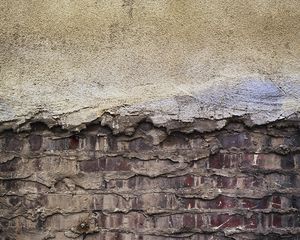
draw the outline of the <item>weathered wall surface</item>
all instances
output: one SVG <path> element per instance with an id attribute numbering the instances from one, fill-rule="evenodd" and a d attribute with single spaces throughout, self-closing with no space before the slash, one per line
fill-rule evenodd
<path id="1" fill-rule="evenodd" d="M 250 239 L 285 239 L 294 240 L 300 238 L 300 177 L 299 173 L 300 163 L 299 119 L 295 119 L 252 128 L 246 127 L 242 119 L 229 119 L 219 131 L 216 121 L 198 120 L 196 126 L 199 131 L 188 133 L 190 128 L 183 127 L 181 122 L 173 122 L 167 128 L 156 127 L 151 123 L 144 121 L 139 122 L 135 128 L 115 135 L 109 127 L 103 127 L 99 121 L 92 122 L 82 131 L 75 133 L 69 132 L 57 126 L 50 129 L 42 123 L 33 123 L 30 130 L 17 133 L 6 131 L 0 134 L 1 161 L 0 166 L 1 181 L 0 188 L 0 240 L 78 239 L 97 240 L 150 240 L 179 239 L 203 240 Z"/>
<path id="2" fill-rule="evenodd" d="M 217 0 L 213 1 L 201 0 L 114 0 L 110 1 L 98 0 L 51 0 L 39 1 L 29 0 L 12 1 L 0 0 L 0 121 L 23 120 L 41 111 L 57 118 L 65 125 L 75 125 L 97 118 L 107 109 L 118 106 L 168 98 L 185 95 L 193 97 L 203 108 L 201 115 L 221 118 L 225 115 L 242 115 L 248 113 L 262 113 L 261 121 L 265 122 L 284 117 L 299 109 L 300 25 L 300 2 L 296 0 Z M 176 109 L 178 103 L 166 107 Z"/>
<path id="3" fill-rule="evenodd" d="M 300 147 L 299 137 L 300 59 L 300 0 L 294 0 L 42 0 L 0 0 L 0 239 L 10 240 L 71 239 L 122 239 L 155 240 L 180 238 L 193 240 L 232 239 L 299 239 L 300 229 L 299 217 L 300 195 L 299 185 Z"/>

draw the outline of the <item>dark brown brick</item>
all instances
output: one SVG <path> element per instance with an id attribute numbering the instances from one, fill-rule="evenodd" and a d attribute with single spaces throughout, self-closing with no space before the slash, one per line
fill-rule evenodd
<path id="1" fill-rule="evenodd" d="M 14 133 L 10 132 L 6 132 L 5 135 L 5 137 L 4 150 L 10 152 L 18 152 L 20 151 L 22 147 L 22 143 L 21 141 Z"/>
<path id="2" fill-rule="evenodd" d="M 29 138 L 30 149 L 33 151 L 37 151 L 41 148 L 43 141 L 43 140 L 42 136 L 38 135 L 30 135 Z"/>
<path id="3" fill-rule="evenodd" d="M 236 168 L 239 164 L 240 160 L 243 155 L 240 153 L 234 153 L 230 154 L 224 153 L 220 153 L 218 154 L 217 154 L 210 156 L 209 161 L 209 168 L 214 168 L 219 169 Z"/>
<path id="4" fill-rule="evenodd" d="M 79 137 L 75 135 L 74 135 L 70 137 L 69 142 L 69 149 L 77 149 L 79 146 Z"/>
<path id="5" fill-rule="evenodd" d="M 286 156 L 282 156 L 281 165 L 282 168 L 285 169 L 293 169 L 295 166 L 294 159 L 292 155 L 290 154 Z"/>
<path id="6" fill-rule="evenodd" d="M 20 159 L 16 157 L 14 158 L 13 159 L 6 162 L 0 164 L 0 172 L 12 172 L 16 171 L 17 168 L 20 160 Z"/>
<path id="7" fill-rule="evenodd" d="M 217 179 L 217 187 L 219 188 L 232 189 L 236 187 L 237 182 L 237 178 L 235 177 L 230 177 L 218 176 Z"/>
<path id="8" fill-rule="evenodd" d="M 80 169 L 81 171 L 88 172 L 96 172 L 100 170 L 99 161 L 98 159 L 94 159 L 92 160 L 86 161 L 82 161 L 79 163 Z"/>
<path id="9" fill-rule="evenodd" d="M 129 149 L 132 151 L 137 151 L 135 152 L 142 151 L 148 151 L 152 149 L 152 145 L 144 139 L 142 138 L 137 138 L 139 139 L 132 140 L 129 145 Z"/>
<path id="10" fill-rule="evenodd" d="M 187 213 L 183 214 L 183 228 L 188 229 L 194 229 L 196 225 L 195 219 L 195 215 L 194 214 L 190 214 Z"/>
<path id="11" fill-rule="evenodd" d="M 218 139 L 219 139 L 223 147 L 223 148 L 227 149 L 233 147 L 238 148 L 247 147 L 251 146 L 251 143 L 249 134 L 245 132 L 241 132 L 243 133 L 238 133 L 224 134 L 220 135 Z"/>

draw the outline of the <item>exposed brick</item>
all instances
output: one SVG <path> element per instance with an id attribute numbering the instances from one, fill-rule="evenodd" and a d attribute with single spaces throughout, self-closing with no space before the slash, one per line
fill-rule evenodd
<path id="1" fill-rule="evenodd" d="M 246 198 L 242 199 L 241 202 L 243 208 L 252 209 L 264 209 L 268 208 L 268 200 L 269 198 L 267 197 L 265 197 L 261 199 L 256 199 Z"/>
<path id="2" fill-rule="evenodd" d="M 291 198 L 292 206 L 294 208 L 300 210 L 300 196 L 293 195 Z"/>
<path id="3" fill-rule="evenodd" d="M 282 155 L 281 166 L 284 169 L 291 169 L 295 167 L 294 159 L 292 155 L 290 154 L 291 155 L 283 156 Z"/>
<path id="4" fill-rule="evenodd" d="M 228 209 L 233 208 L 237 206 L 237 199 L 234 198 L 221 195 L 216 198 L 212 200 L 208 201 L 207 206 L 208 208 L 215 209 Z"/>
<path id="5" fill-rule="evenodd" d="M 190 187 L 194 185 L 194 177 L 190 175 L 189 175 L 187 176 L 186 177 L 184 182 L 184 186 L 186 187 Z"/>
<path id="6" fill-rule="evenodd" d="M 293 157 L 295 162 L 294 162 L 296 166 L 296 168 L 300 168 L 300 154 L 295 154 Z"/>
<path id="7" fill-rule="evenodd" d="M 94 160 L 84 161 L 80 162 L 80 170 L 86 172 L 95 172 L 100 170 L 99 161 L 98 159 L 92 159 Z"/>
<path id="8" fill-rule="evenodd" d="M 13 159 L 3 163 L 0 163 L 0 172 L 12 172 L 16 171 L 16 170 L 18 166 L 18 162 L 19 164 L 20 159 L 15 157 L 14 159 L 13 157 Z"/>
<path id="9" fill-rule="evenodd" d="M 280 209 L 281 207 L 281 197 L 277 195 L 273 196 L 272 197 L 272 207 L 275 208 Z"/>
<path id="10" fill-rule="evenodd" d="M 237 183 L 237 178 L 235 177 L 230 177 L 218 176 L 217 179 L 217 185 L 215 185 L 219 188 L 232 189 L 236 187 Z"/>
<path id="11" fill-rule="evenodd" d="M 87 217 L 99 227 L 100 231 L 84 237 L 91 240 L 104 239 L 130 239 L 157 240 L 187 238 L 192 240 L 227 239 L 225 232 L 232 233 L 230 237 L 238 239 L 293 239 L 300 224 L 300 198 L 297 193 L 300 186 L 300 177 L 298 170 L 300 163 L 295 141 L 299 132 L 298 128 L 282 126 L 278 128 L 274 125 L 246 127 L 242 122 L 208 132 L 200 123 L 179 123 L 185 130 L 181 132 L 174 121 L 169 129 L 178 131 L 171 133 L 150 123 L 144 123 L 129 127 L 123 134 L 102 126 L 98 120 L 76 134 L 60 127 L 50 128 L 46 126 L 25 132 L 8 131 L 0 133 L 0 172 L 2 173 L 0 183 L 0 204 L 2 220 L 0 220 L 1 234 L 10 232 L 18 239 L 43 239 L 49 228 L 55 234 L 57 239 L 66 239 L 65 233 L 73 229 L 78 229 L 78 223 L 84 221 Z M 216 145 L 217 151 L 210 150 Z M 4 218 L 11 219 L 4 222 Z"/>
<path id="12" fill-rule="evenodd" d="M 195 219 L 195 215 L 193 214 L 187 214 L 186 212 L 183 216 L 183 228 L 188 229 L 194 229 L 196 225 Z"/>
<path id="13" fill-rule="evenodd" d="M 220 135 L 219 139 L 221 143 L 224 148 L 229 148 L 233 147 L 237 148 L 248 147 L 251 143 L 249 134 L 242 132 L 243 133 L 238 133 L 224 134 Z"/>
<path id="14" fill-rule="evenodd" d="M 191 147 L 189 143 L 189 139 L 183 134 L 178 132 L 175 132 L 173 133 L 167 137 L 167 139 L 163 142 L 162 147 L 167 150 L 171 150 L 186 149 L 190 149 Z"/>
<path id="15" fill-rule="evenodd" d="M 244 156 L 240 153 L 234 153 L 230 154 L 224 153 L 220 153 L 210 156 L 209 161 L 209 168 L 223 169 L 224 168 L 234 168 L 238 166 L 242 156 Z"/>
<path id="16" fill-rule="evenodd" d="M 30 149 L 33 151 L 37 151 L 41 148 L 43 141 L 43 140 L 42 136 L 38 135 L 30 135 L 29 138 Z"/>
<path id="17" fill-rule="evenodd" d="M 183 201 L 183 205 L 185 209 L 192 209 L 196 207 L 196 199 L 194 198 L 185 198 Z"/>
<path id="18" fill-rule="evenodd" d="M 276 227 L 280 227 L 278 228 L 282 227 L 282 216 L 279 214 L 272 214 L 272 226 Z"/>
<path id="19" fill-rule="evenodd" d="M 258 227 L 259 221 L 259 216 L 256 214 L 254 214 L 250 217 L 245 217 L 244 220 L 244 225 L 246 229 L 256 229 Z"/>
<path id="20" fill-rule="evenodd" d="M 228 228 L 234 228 L 242 225 L 242 217 L 238 215 L 220 214 L 214 214 L 210 216 L 210 223 L 212 227 L 215 227 L 219 229 Z"/>
<path id="21" fill-rule="evenodd" d="M 69 149 L 77 149 L 79 146 L 79 137 L 74 135 L 71 137 L 70 136 L 69 143 Z"/>
<path id="22" fill-rule="evenodd" d="M 18 152 L 20 151 L 22 147 L 22 143 L 20 139 L 14 134 L 10 132 L 5 132 L 5 137 L 4 150 L 10 152 Z"/>
<path id="23" fill-rule="evenodd" d="M 259 154 L 258 157 L 258 165 L 263 168 L 266 169 L 280 169 L 281 167 L 281 163 L 282 157 L 280 155 L 272 154 Z"/>
<path id="24" fill-rule="evenodd" d="M 144 139 L 142 138 L 137 138 L 139 139 L 132 140 L 129 145 L 129 149 L 132 151 L 147 151 L 152 149 L 152 148 L 151 144 Z"/>
<path id="25" fill-rule="evenodd" d="M 112 157 L 107 158 L 103 157 L 103 158 L 96 159 L 85 161 L 81 161 L 80 164 L 80 170 L 83 171 L 88 172 L 107 171 L 129 171 L 131 168 L 129 164 L 129 160 L 121 157 Z"/>

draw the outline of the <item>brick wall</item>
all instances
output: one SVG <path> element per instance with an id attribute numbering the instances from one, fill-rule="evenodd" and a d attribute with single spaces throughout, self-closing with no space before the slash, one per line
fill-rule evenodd
<path id="1" fill-rule="evenodd" d="M 214 121 L 197 124 L 201 131 L 184 131 L 180 122 L 173 128 L 156 127 L 145 121 L 141 121 L 121 132 L 116 132 L 97 121 L 87 124 L 85 128 L 79 131 L 64 130 L 59 126 L 49 127 L 42 123 L 31 123 L 29 128 L 3 131 L 0 135 L 1 160 L 0 165 L 1 182 L 0 189 L 0 240 L 23 239 L 84 239 L 88 240 L 105 239 L 139 240 L 188 239 L 196 240 L 231 239 L 300 239 L 300 137 L 299 122 L 284 121 L 261 126 L 248 127 L 240 120 L 230 119 L 222 129 L 217 129 Z"/>

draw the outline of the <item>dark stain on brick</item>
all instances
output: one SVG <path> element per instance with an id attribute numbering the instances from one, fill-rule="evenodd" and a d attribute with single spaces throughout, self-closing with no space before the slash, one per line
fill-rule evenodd
<path id="1" fill-rule="evenodd" d="M 74 135 L 70 137 L 69 142 L 69 149 L 73 149 L 73 150 L 78 148 L 79 146 L 79 136 Z"/>
<path id="2" fill-rule="evenodd" d="M 43 140 L 42 136 L 33 134 L 29 136 L 29 140 L 30 148 L 32 151 L 37 151 L 41 148 L 43 141 Z"/>
<path id="3" fill-rule="evenodd" d="M 18 164 L 20 160 L 20 158 L 14 157 L 13 159 L 6 162 L 0 164 L 0 172 L 12 172 L 16 171 Z"/>
<path id="4" fill-rule="evenodd" d="M 148 151 L 152 149 L 152 148 L 151 144 L 147 142 L 144 138 L 137 138 L 139 139 L 132 140 L 129 145 L 129 149 L 132 151 Z"/>
<path id="5" fill-rule="evenodd" d="M 10 152 L 19 152 L 21 149 L 21 142 L 19 138 L 13 133 L 10 131 L 4 132 L 5 138 L 4 150 Z"/>
<path id="6" fill-rule="evenodd" d="M 98 159 L 94 159 L 86 161 L 81 161 L 79 164 L 80 170 L 86 172 L 96 172 L 100 170 L 99 161 Z"/>
<path id="7" fill-rule="evenodd" d="M 224 134 L 220 135 L 219 138 L 218 138 L 221 143 L 223 147 L 223 148 L 227 149 L 233 147 L 238 148 L 245 147 L 249 147 L 251 143 L 249 134 L 244 132 L 240 133 L 238 133 Z"/>
<path id="8" fill-rule="evenodd" d="M 295 167 L 294 160 L 293 156 L 290 154 L 286 156 L 282 156 L 281 165 L 282 168 L 285 169 L 291 169 Z"/>

